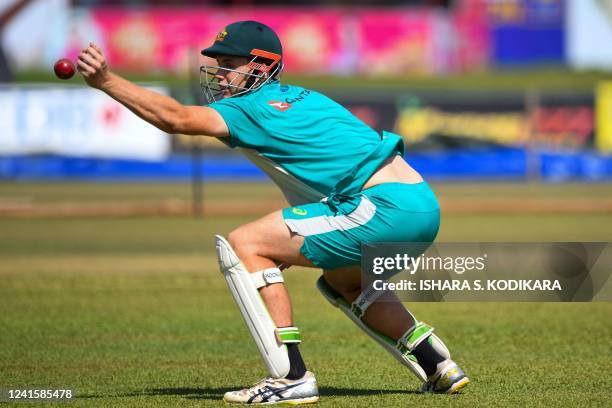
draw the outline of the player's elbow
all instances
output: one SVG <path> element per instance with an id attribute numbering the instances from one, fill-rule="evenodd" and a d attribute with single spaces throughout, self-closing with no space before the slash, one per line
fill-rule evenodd
<path id="1" fill-rule="evenodd" d="M 180 114 L 176 115 L 171 125 L 173 133 L 189 135 L 204 135 L 217 137 L 228 136 L 228 129 L 224 122 L 216 112 L 211 109 L 202 107 L 188 107 L 181 110 Z"/>

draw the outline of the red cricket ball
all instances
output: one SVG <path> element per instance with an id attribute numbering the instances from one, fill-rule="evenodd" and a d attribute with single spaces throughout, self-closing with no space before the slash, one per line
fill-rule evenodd
<path id="1" fill-rule="evenodd" d="M 54 71 L 57 77 L 63 80 L 69 79 L 73 76 L 75 72 L 75 68 L 74 64 L 70 60 L 66 58 L 62 58 L 55 63 L 54 67 Z"/>

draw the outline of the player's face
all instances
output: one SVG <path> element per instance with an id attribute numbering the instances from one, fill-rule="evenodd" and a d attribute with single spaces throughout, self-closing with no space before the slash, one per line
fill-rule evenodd
<path id="1" fill-rule="evenodd" d="M 217 61 L 220 68 L 227 68 L 227 70 L 220 70 L 216 76 L 219 80 L 219 85 L 223 88 L 223 97 L 230 97 L 234 93 L 239 92 L 246 84 L 248 76 L 242 73 L 250 73 L 251 70 L 248 66 L 250 60 L 244 57 L 230 56 L 218 56 Z"/>
<path id="2" fill-rule="evenodd" d="M 269 73 L 270 67 L 262 62 L 258 62 L 256 56 L 248 57 L 241 57 L 225 55 L 221 55 L 216 58 L 216 65 L 211 65 L 205 64 L 200 67 L 200 83 L 206 99 L 210 103 L 234 96 L 238 96 L 250 91 L 258 88 L 269 80 L 271 76 L 277 75 L 282 69 L 282 65 L 276 65 L 276 69 Z"/>

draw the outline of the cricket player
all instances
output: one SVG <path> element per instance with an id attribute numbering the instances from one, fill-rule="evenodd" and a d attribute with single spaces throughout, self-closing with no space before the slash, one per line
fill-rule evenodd
<path id="1" fill-rule="evenodd" d="M 270 375 L 250 388 L 225 393 L 224 400 L 229 403 L 261 404 L 317 402 L 319 398 L 315 377 L 307 368 L 299 351 L 300 333 L 294 323 L 289 295 L 284 283 L 282 269 L 292 265 L 320 268 L 324 271 L 316 286 L 326 298 L 422 381 L 424 392 L 455 394 L 470 381 L 451 357 L 449 351 L 431 327 L 414 317 L 392 293 L 375 289 L 361 282 L 360 260 L 362 243 L 391 242 L 434 242 L 439 226 L 440 212 L 435 195 L 420 175 L 405 162 L 403 141 L 399 136 L 384 131 L 381 136 L 336 102 L 315 91 L 281 83 L 279 77 L 284 66 L 281 41 L 272 29 L 257 21 L 239 21 L 225 27 L 202 54 L 216 60 L 216 64 L 201 67 L 201 85 L 210 103 L 207 107 L 185 106 L 171 98 L 140 87 L 122 78 L 110 70 L 100 48 L 92 43 L 79 54 L 78 70 L 90 86 L 102 90 L 148 122 L 168 133 L 212 136 L 241 151 L 272 178 L 283 192 L 291 206 L 234 229 L 226 238 L 217 235 L 216 247 L 220 267 Z"/>

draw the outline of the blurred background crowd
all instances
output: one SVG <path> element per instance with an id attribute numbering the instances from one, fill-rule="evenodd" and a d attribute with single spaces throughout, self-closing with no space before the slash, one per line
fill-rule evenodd
<path id="1" fill-rule="evenodd" d="M 262 179 L 262 173 L 209 139 L 162 134 L 126 111 L 109 98 L 84 87 L 80 78 L 63 83 L 52 76 L 52 63 L 63 56 L 73 59 L 89 40 L 101 45 L 113 69 L 187 103 L 201 103 L 197 73 L 201 60 L 198 50 L 210 44 L 218 31 L 231 21 L 253 19 L 266 23 L 278 32 L 285 48 L 285 80 L 322 91 L 339 100 L 374 129 L 395 131 L 403 136 L 407 144 L 407 159 L 430 180 L 482 179 L 564 181 L 610 181 L 612 175 L 612 0 L 460 0 L 364 1 L 330 0 L 284 2 L 273 0 L 126 0 L 0 0 L 0 80 L 6 84 L 0 86 L 0 179 L 13 180 L 51 179 L 187 179 L 193 175 L 194 163 L 206 179 Z"/>

